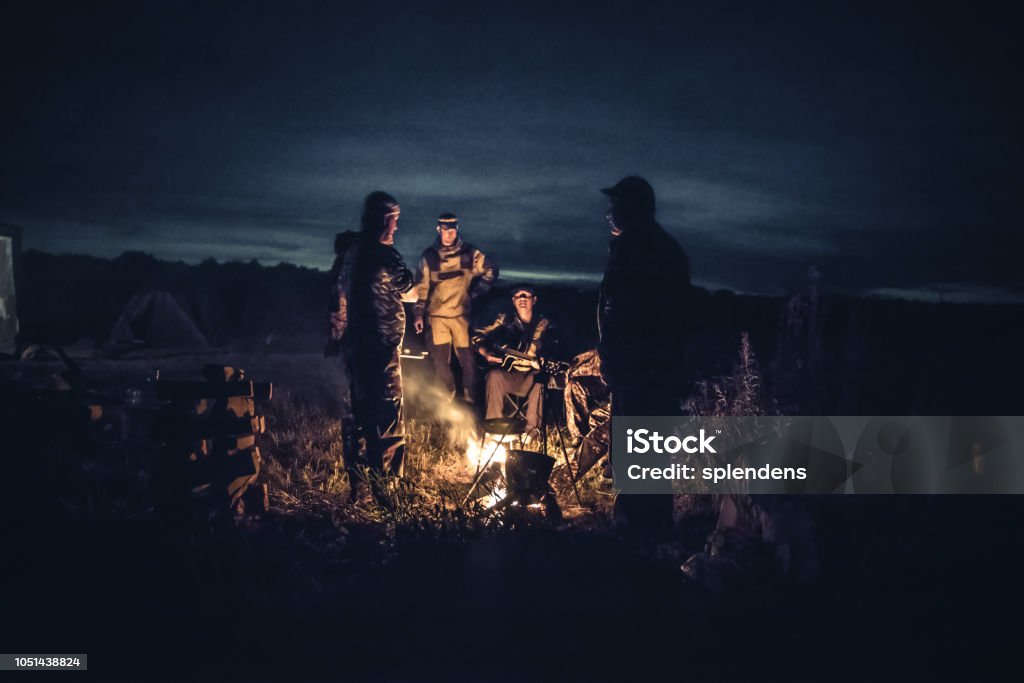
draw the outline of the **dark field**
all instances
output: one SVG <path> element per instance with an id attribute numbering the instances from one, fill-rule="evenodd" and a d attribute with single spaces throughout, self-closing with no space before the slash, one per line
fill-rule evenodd
<path id="1" fill-rule="evenodd" d="M 813 522 L 819 567 L 815 579 L 802 583 L 756 574 L 719 592 L 685 580 L 679 566 L 702 547 L 716 520 L 717 501 L 709 497 L 680 497 L 672 535 L 655 540 L 624 533 L 610 523 L 611 487 L 595 467 L 581 487 L 582 506 L 565 490 L 558 496 L 566 521 L 554 524 L 535 511 L 516 508 L 499 517 L 460 502 L 473 474 L 464 456 L 465 436 L 430 409 L 436 403 L 415 360 L 406 365 L 410 450 L 407 480 L 384 507 L 349 506 L 337 430 L 344 379 L 337 363 L 320 357 L 323 274 L 285 266 L 266 270 L 255 264 L 165 264 L 137 254 L 112 261 L 30 253 L 22 303 L 24 337 L 46 344 L 65 344 L 82 370 L 68 396 L 94 391 L 115 406 L 119 432 L 86 435 L 71 428 L 53 395 L 67 366 L 56 360 L 0 361 L 5 421 L 2 576 L 5 595 L 0 617 L 5 652 L 86 652 L 96 680 L 427 680 L 724 679 L 863 680 L 884 667 L 891 678 L 992 679 L 1020 670 L 1012 650 L 1020 571 L 1019 497 L 916 496 L 801 498 Z M 758 408 L 791 414 L 1015 414 L 1024 407 L 1017 351 L 1021 346 L 1020 308 L 838 299 L 798 292 L 789 300 L 696 292 L 696 332 L 690 358 L 699 380 L 730 387 L 741 332 L 748 332 L 762 382 Z M 199 506 L 189 516 L 169 518 L 152 505 L 151 476 L 158 453 L 148 434 L 157 406 L 149 378 L 196 378 L 204 362 L 243 367 L 254 380 L 274 382 L 274 397 L 266 404 L 260 481 L 269 485 L 269 511 L 237 517 Z M 98 349 L 131 292 L 147 288 L 172 292 L 212 343 L 206 351 L 135 351 L 111 358 Z M 540 296 L 562 329 L 570 353 L 593 345 L 593 291 L 549 287 Z M 58 291 L 75 291 L 96 306 L 79 307 Z M 484 304 L 487 312 L 504 304 L 500 289 Z M 44 392 L 48 400 L 25 400 L 31 392 Z"/>
<path id="2" fill-rule="evenodd" d="M 674 535 L 656 543 L 622 534 L 609 524 L 610 486 L 595 474 L 584 484 L 582 509 L 562 495 L 567 522 L 553 526 L 531 510 L 496 520 L 444 499 L 445 491 L 465 491 L 469 475 L 460 456 L 422 416 L 411 421 L 410 491 L 391 511 L 358 509 L 343 503 L 348 484 L 339 468 L 332 388 L 342 381 L 332 364 L 311 354 L 214 354 L 115 361 L 83 361 L 83 370 L 103 390 L 142 386 L 144 400 L 126 413 L 125 446 L 80 461 L 52 434 L 10 451 L 4 562 L 4 641 L 10 651 L 88 652 L 93 678 L 104 680 L 544 680 L 652 675 L 691 679 L 751 678 L 785 671 L 791 679 L 818 680 L 824 670 L 833 678 L 861 680 L 881 662 L 913 679 L 1012 671 L 1001 622 L 1014 617 L 1010 594 L 1020 568 L 1016 527 L 1021 508 L 1018 497 L 843 497 L 806 500 L 814 518 L 821 562 L 819 579 L 799 586 L 756 578 L 721 595 L 683 581 L 678 565 L 701 546 L 715 519 L 712 500 L 680 499 Z M 146 477 L 153 454 L 145 444 L 145 377 L 156 362 L 165 376 L 186 375 L 205 359 L 234 363 L 279 387 L 268 405 L 269 433 L 261 442 L 272 509 L 259 517 L 165 521 L 147 504 Z M 42 376 L 59 366 L 42 362 L 30 367 Z"/>

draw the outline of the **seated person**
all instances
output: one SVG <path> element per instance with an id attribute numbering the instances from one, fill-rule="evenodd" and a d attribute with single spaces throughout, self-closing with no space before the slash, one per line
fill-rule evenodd
<path id="1" fill-rule="evenodd" d="M 551 321 L 534 311 L 538 299 L 535 291 L 529 284 L 512 288 L 513 316 L 502 312 L 493 323 L 475 331 L 473 341 L 475 348 L 491 367 L 486 374 L 486 419 L 503 417 L 505 394 L 527 396 L 526 433 L 530 438 L 538 438 L 543 396 L 543 386 L 535 381 L 543 363 L 541 352 L 546 349 L 549 353 L 553 345 Z M 511 351 L 516 357 L 508 356 Z"/>

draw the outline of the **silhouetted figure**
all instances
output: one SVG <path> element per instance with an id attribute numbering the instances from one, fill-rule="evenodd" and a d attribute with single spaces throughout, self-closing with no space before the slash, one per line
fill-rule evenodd
<path id="1" fill-rule="evenodd" d="M 606 218 L 612 234 L 608 264 L 600 288 L 598 315 L 601 373 L 612 394 L 612 416 L 631 416 L 678 415 L 688 388 L 689 374 L 686 366 L 687 318 L 687 301 L 690 289 L 689 259 L 681 246 L 655 220 L 655 198 L 653 189 L 643 178 L 632 175 L 601 191 L 611 199 Z M 669 530 L 672 520 L 672 495 L 634 495 L 619 496 L 616 502 L 616 516 L 622 523 L 656 533 Z"/>
<path id="2" fill-rule="evenodd" d="M 402 414 L 402 389 L 400 354 L 406 323 L 403 301 L 414 301 L 414 277 L 393 245 L 401 211 L 397 201 L 386 192 L 372 192 L 365 200 L 360 233 L 348 232 L 337 235 L 335 246 L 337 256 L 332 271 L 331 324 L 327 355 L 342 353 L 348 373 L 352 414 L 343 420 L 344 458 L 351 479 L 354 497 L 358 498 L 365 477 L 359 466 L 367 467 L 378 478 L 384 475 L 400 477 L 403 471 L 405 441 Z M 360 453 L 360 439 L 365 442 L 365 452 Z"/>
<path id="3" fill-rule="evenodd" d="M 426 327 L 426 345 L 433 363 L 437 378 L 451 398 L 455 396 L 455 383 L 451 367 L 452 349 L 461 367 L 463 395 L 468 402 L 472 402 L 475 385 L 475 360 L 471 351 L 469 331 L 472 299 L 488 291 L 498 277 L 498 269 L 492 260 L 474 246 L 463 241 L 457 217 L 451 213 L 444 213 L 439 216 L 436 228 L 438 236 L 436 242 L 421 254 L 417 275 L 417 301 L 414 311 L 416 333 L 422 333 Z"/>

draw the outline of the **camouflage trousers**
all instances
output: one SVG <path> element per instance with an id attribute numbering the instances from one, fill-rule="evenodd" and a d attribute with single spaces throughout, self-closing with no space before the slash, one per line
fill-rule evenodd
<path id="1" fill-rule="evenodd" d="M 358 340 L 343 347 L 343 355 L 348 375 L 351 410 L 342 420 L 342 431 L 345 466 L 350 474 L 364 467 L 379 475 L 403 476 L 405 443 L 402 403 L 402 383 L 399 352 L 400 346 L 392 347 L 375 340 Z"/>
<path id="2" fill-rule="evenodd" d="M 461 368 L 463 397 L 469 402 L 473 402 L 476 377 L 476 360 L 470 347 L 469 332 L 469 324 L 467 318 L 444 318 L 428 315 L 428 331 L 425 336 L 427 348 L 435 370 L 435 376 L 449 397 L 454 397 L 456 393 L 455 379 L 451 367 L 452 349 Z"/>

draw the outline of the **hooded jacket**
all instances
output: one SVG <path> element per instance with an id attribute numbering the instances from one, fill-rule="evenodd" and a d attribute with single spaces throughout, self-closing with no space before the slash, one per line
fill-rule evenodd
<path id="1" fill-rule="evenodd" d="M 690 270 L 688 257 L 678 242 L 657 223 L 652 220 L 639 222 L 611 241 L 608 265 L 599 291 L 598 322 L 600 341 L 598 347 L 602 375 L 613 388 L 616 384 L 639 383 L 651 386 L 663 386 L 685 391 L 687 330 L 694 322 L 687 319 L 690 293 Z"/>
<path id="2" fill-rule="evenodd" d="M 399 253 L 392 246 L 381 244 L 352 231 L 337 234 L 335 245 L 336 258 L 331 271 L 332 287 L 329 305 L 331 339 L 358 342 L 373 342 L 390 347 L 399 347 L 404 337 L 406 318 L 401 296 L 411 290 L 414 283 L 413 274 L 406 266 Z"/>
<path id="3" fill-rule="evenodd" d="M 439 239 L 421 254 L 417 275 L 417 302 L 414 309 L 416 315 L 426 315 L 445 318 L 469 318 L 473 299 L 489 290 L 498 277 L 498 267 L 492 260 L 471 244 L 463 242 L 460 236 L 454 244 L 448 247 L 442 246 Z"/>

